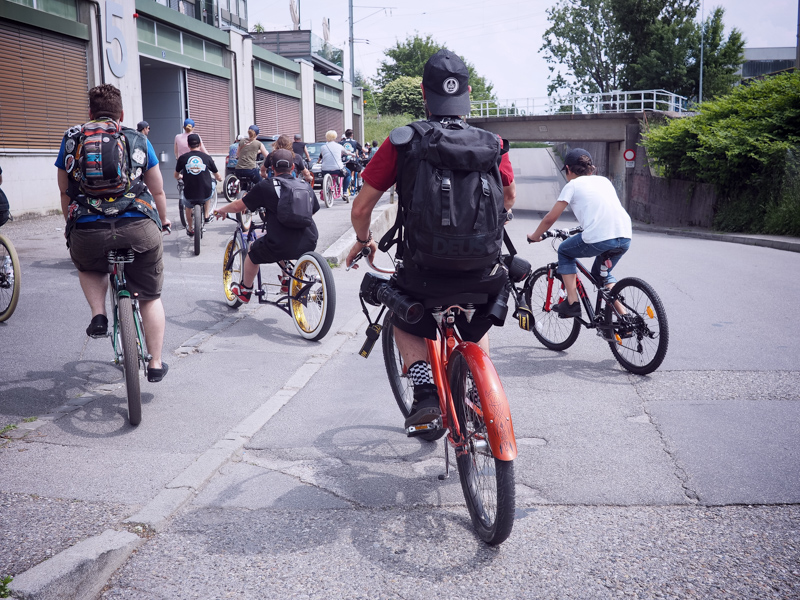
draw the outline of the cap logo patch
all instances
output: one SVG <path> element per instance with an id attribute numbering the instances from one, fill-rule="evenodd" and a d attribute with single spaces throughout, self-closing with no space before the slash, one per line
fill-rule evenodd
<path id="1" fill-rule="evenodd" d="M 458 91 L 459 87 L 459 83 L 456 78 L 450 77 L 445 80 L 442 85 L 444 92 L 448 94 L 454 94 Z"/>

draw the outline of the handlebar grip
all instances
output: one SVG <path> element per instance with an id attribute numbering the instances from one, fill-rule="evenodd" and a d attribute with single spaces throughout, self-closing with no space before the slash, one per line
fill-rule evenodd
<path id="1" fill-rule="evenodd" d="M 162 227 L 162 233 L 166 233 L 167 235 L 171 234 L 172 230 L 172 229 L 171 225 L 165 225 L 163 226 Z"/>

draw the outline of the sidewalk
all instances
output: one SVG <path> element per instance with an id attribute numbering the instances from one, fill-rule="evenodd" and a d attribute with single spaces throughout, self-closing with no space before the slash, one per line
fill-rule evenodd
<path id="1" fill-rule="evenodd" d="M 698 227 L 668 227 L 656 226 L 634 221 L 633 226 L 634 230 L 710 240 L 764 247 L 794 252 L 800 252 L 800 238 L 796 237 L 754 234 L 730 233 L 721 233 Z"/>

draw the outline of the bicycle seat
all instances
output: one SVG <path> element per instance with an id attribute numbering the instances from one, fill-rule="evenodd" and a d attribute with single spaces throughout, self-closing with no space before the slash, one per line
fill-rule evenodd
<path id="1" fill-rule="evenodd" d="M 454 305 L 461 305 L 470 304 L 479 305 L 488 303 L 489 299 L 489 295 L 485 293 L 463 293 L 450 296 L 422 300 L 424 308 L 447 307 Z"/>

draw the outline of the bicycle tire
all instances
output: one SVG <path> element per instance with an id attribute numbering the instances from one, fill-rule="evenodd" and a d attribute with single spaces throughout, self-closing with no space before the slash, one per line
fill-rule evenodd
<path id="1" fill-rule="evenodd" d="M 334 201 L 334 184 L 332 175 L 326 174 L 323 179 L 322 186 L 322 191 L 323 195 L 324 203 L 327 208 L 332 208 Z"/>
<path id="2" fill-rule="evenodd" d="M 385 366 L 391 390 L 404 419 L 409 416 L 413 402 L 413 384 L 404 369 L 401 356 L 394 341 L 394 327 L 391 321 L 391 311 L 386 311 L 381 332 L 381 340 Z M 434 441 L 440 439 L 446 432 L 445 428 L 420 434 L 415 436 L 426 441 Z"/>
<path id="3" fill-rule="evenodd" d="M 179 213 L 181 224 L 184 229 L 188 226 L 187 221 L 185 213 L 185 209 L 183 204 L 184 196 L 184 188 L 183 184 L 179 182 L 178 186 L 179 204 Z"/>
<path id="4" fill-rule="evenodd" d="M 4 236 L 0 234 L 0 322 L 6 321 L 14 312 L 17 306 L 20 294 L 21 280 L 21 270 L 17 253 L 15 248 L 10 240 Z M 11 269 L 10 273 L 5 271 L 6 258 L 10 258 L 10 265 Z"/>
<path id="5" fill-rule="evenodd" d="M 502 461 L 494 457 L 489 446 L 487 430 L 482 412 L 472 409 L 466 400 L 469 396 L 477 399 L 480 395 L 472 376 L 469 365 L 463 354 L 456 349 L 451 356 L 448 368 L 448 374 L 455 413 L 462 434 L 466 439 L 466 452 L 457 455 L 457 465 L 462 489 L 473 525 L 480 538 L 489 545 L 497 545 L 507 539 L 513 527 L 515 512 L 515 486 L 513 461 Z M 472 404 L 481 405 L 479 399 Z"/>
<path id="6" fill-rule="evenodd" d="M 242 281 L 244 260 L 246 255 L 245 246 L 238 230 L 237 230 L 227 244 L 225 250 L 223 260 L 223 287 L 226 300 L 226 304 L 232 308 L 238 308 L 243 302 L 231 292 L 231 284 Z"/>
<path id="7" fill-rule="evenodd" d="M 199 256 L 201 248 L 201 241 L 203 233 L 204 222 L 203 205 L 199 204 L 195 204 L 192 209 L 193 217 L 194 234 L 193 238 L 194 246 L 194 254 Z"/>
<path id="8" fill-rule="evenodd" d="M 326 260 L 316 252 L 308 252 L 301 256 L 295 263 L 290 284 L 290 312 L 296 328 L 302 337 L 309 340 L 319 340 L 327 334 L 332 324 L 334 316 L 336 303 L 336 291 L 332 272 Z M 298 300 L 294 298 L 306 287 L 300 280 L 313 281 L 311 287 L 305 290 Z"/>
<path id="9" fill-rule="evenodd" d="M 241 185 L 240 181 L 236 175 L 231 173 L 225 177 L 223 187 L 223 192 L 227 201 L 230 203 L 237 199 L 241 190 Z"/>
<path id="10" fill-rule="evenodd" d="M 653 372 L 662 364 L 667 352 L 669 341 L 669 331 L 666 313 L 660 298 L 653 288 L 643 280 L 636 278 L 625 278 L 615 284 L 612 293 L 612 300 L 621 302 L 629 313 L 620 320 L 612 302 L 605 306 L 605 324 L 615 323 L 614 332 L 618 339 L 608 342 L 614 356 L 625 369 L 634 374 L 645 375 Z"/>
<path id="11" fill-rule="evenodd" d="M 139 356 L 137 336 L 131 298 L 123 296 L 118 299 L 118 310 L 123 370 L 126 387 L 129 423 L 135 427 L 141 422 L 142 412 L 139 373 Z"/>
<path id="12" fill-rule="evenodd" d="M 253 219 L 253 213 L 247 209 L 243 211 L 235 214 L 235 218 L 241 229 L 246 232 L 250 229 Z"/>
<path id="13" fill-rule="evenodd" d="M 217 208 L 218 204 L 218 195 L 216 187 L 216 182 L 214 188 L 212 197 L 209 202 L 209 206 L 208 215 L 209 217 L 213 216 L 214 212 Z"/>
<path id="14" fill-rule="evenodd" d="M 528 278 L 524 287 L 525 299 L 532 312 L 534 322 L 531 329 L 534 335 L 546 348 L 556 351 L 562 351 L 572 346 L 580 335 L 581 323 L 576 319 L 562 319 L 552 310 L 545 310 L 548 297 L 548 270 L 545 266 L 533 272 Z M 559 282 L 559 286 L 553 285 L 549 293 L 551 307 L 560 301 L 559 291 L 564 286 L 560 275 L 555 274 L 554 278 Z"/>

